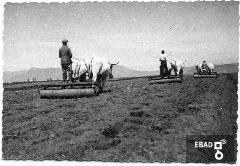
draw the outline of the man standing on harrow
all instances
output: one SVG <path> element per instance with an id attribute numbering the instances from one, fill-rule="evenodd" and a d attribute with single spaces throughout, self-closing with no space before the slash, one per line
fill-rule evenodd
<path id="1" fill-rule="evenodd" d="M 72 54 L 70 49 L 67 45 L 68 40 L 67 39 L 63 39 L 62 42 L 63 45 L 62 46 L 59 50 L 59 58 L 61 58 L 61 64 L 62 70 L 63 82 L 67 82 L 72 80 L 72 62 L 71 57 L 72 59 Z"/>
<path id="2" fill-rule="evenodd" d="M 159 60 L 160 60 L 161 64 L 160 65 L 160 77 L 162 77 L 163 79 L 164 75 L 168 72 L 167 64 L 166 55 L 164 50 L 162 50 L 162 52 L 160 53 L 162 53 Z"/>

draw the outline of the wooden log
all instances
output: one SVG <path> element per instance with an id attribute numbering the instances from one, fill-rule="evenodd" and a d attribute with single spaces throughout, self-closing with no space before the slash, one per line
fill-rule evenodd
<path id="1" fill-rule="evenodd" d="M 149 81 L 153 80 L 157 80 L 168 79 L 173 79 L 180 78 L 181 80 L 181 77 L 179 76 L 171 75 L 168 77 L 169 76 L 164 76 L 163 79 L 160 75 L 156 75 L 154 76 L 149 76 Z"/>
<path id="2" fill-rule="evenodd" d="M 194 76 L 193 74 L 194 78 L 217 78 L 218 76 L 216 72 L 209 74 L 204 74 L 194 73 Z"/>
<path id="3" fill-rule="evenodd" d="M 172 83 L 181 83 L 182 81 L 182 79 L 178 77 L 178 78 L 163 79 L 153 79 L 149 81 L 149 84 L 157 84 Z"/>
<path id="4" fill-rule="evenodd" d="M 89 88 L 85 89 L 67 89 L 51 90 L 47 90 L 39 89 L 39 94 L 41 99 L 48 98 L 69 98 L 86 97 L 90 97 L 95 95 L 94 89 L 92 88 Z"/>
<path id="5" fill-rule="evenodd" d="M 39 85 L 39 88 L 46 88 L 44 89 L 51 87 L 64 87 L 79 86 L 89 86 L 89 87 L 93 85 L 93 83 L 91 82 L 81 82 L 67 83 L 54 82 L 47 84 Z"/>

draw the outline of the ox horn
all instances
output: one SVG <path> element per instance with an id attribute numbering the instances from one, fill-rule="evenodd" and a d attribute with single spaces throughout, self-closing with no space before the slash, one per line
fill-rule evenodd
<path id="1" fill-rule="evenodd" d="M 119 62 L 119 61 L 116 63 L 110 63 L 111 66 L 117 65 Z"/>

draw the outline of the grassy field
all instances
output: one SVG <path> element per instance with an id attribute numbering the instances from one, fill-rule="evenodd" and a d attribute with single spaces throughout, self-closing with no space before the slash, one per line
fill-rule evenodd
<path id="1" fill-rule="evenodd" d="M 235 74 L 223 74 L 219 78 L 203 79 L 195 79 L 191 76 L 185 76 L 182 84 L 178 83 L 173 84 L 149 85 L 148 78 L 107 82 L 106 88 L 106 92 L 94 97 L 89 98 L 67 99 L 40 99 L 37 89 L 30 89 L 14 91 L 4 91 L 3 96 L 3 137 L 2 141 L 3 157 L 6 160 L 14 159 L 21 160 L 59 160 L 100 161 L 133 162 L 185 162 L 186 149 L 185 144 L 186 135 L 236 134 L 237 128 L 237 73 Z M 13 88 L 16 85 L 6 85 Z"/>

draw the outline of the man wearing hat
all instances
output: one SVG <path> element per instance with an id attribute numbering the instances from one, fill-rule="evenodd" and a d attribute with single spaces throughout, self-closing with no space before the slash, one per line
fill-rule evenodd
<path id="1" fill-rule="evenodd" d="M 62 46 L 59 50 L 59 58 L 61 58 L 62 76 L 63 74 L 63 82 L 70 81 L 71 81 L 72 77 L 72 71 L 71 66 L 72 62 L 71 57 L 72 59 L 72 54 L 70 49 L 67 45 L 68 40 L 67 39 L 63 39 L 62 42 L 63 45 Z M 68 78 L 69 75 L 69 80 L 67 80 Z"/>

